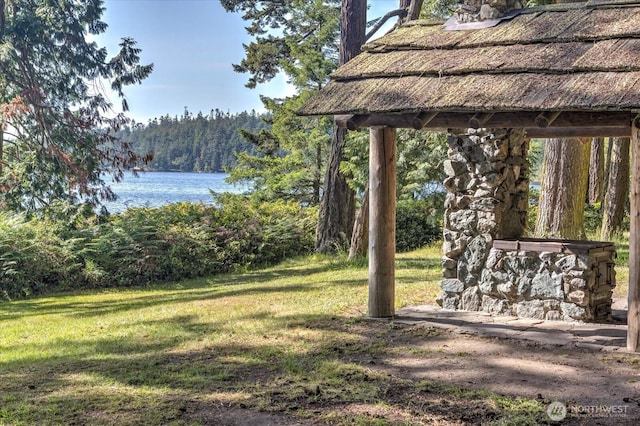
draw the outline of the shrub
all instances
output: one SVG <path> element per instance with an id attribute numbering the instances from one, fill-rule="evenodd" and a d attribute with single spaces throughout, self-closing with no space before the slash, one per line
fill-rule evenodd
<path id="1" fill-rule="evenodd" d="M 28 220 L 21 216 L 0 215 L 0 296 L 4 298 L 19 298 L 56 290 L 92 287 L 121 287 L 204 276 L 262 264 L 274 263 L 289 257 L 312 252 L 317 212 L 315 208 L 303 208 L 291 202 L 260 203 L 238 195 L 226 194 L 218 197 L 216 206 L 187 203 L 181 203 L 158 208 L 133 208 L 120 215 L 113 215 L 104 220 L 77 220 L 72 226 L 50 219 L 43 222 Z"/>
<path id="2" fill-rule="evenodd" d="M 57 235 L 58 227 L 48 221 L 39 221 L 28 219 L 21 215 L 0 214 L 0 297 L 6 299 L 36 295 L 52 289 L 64 289 L 72 287 L 80 275 L 81 263 L 71 248 L 76 241 L 72 239 L 63 242 Z"/>
<path id="3" fill-rule="evenodd" d="M 444 206 L 443 194 L 433 194 L 429 198 L 414 200 L 401 200 L 397 203 L 396 218 L 396 250 L 399 252 L 409 251 L 426 245 L 441 238 L 442 236 L 442 222 Z"/>

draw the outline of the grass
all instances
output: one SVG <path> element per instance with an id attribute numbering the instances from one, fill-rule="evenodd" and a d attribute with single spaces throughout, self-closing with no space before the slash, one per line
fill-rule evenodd
<path id="1" fill-rule="evenodd" d="M 0 425 L 93 424 L 149 425 L 218 424 L 224 416 L 237 415 L 244 421 L 262 413 L 292 416 L 300 421 L 324 424 L 427 424 L 450 421 L 507 424 L 537 424 L 544 416 L 544 409 L 538 401 L 506 397 L 483 391 L 473 391 L 387 374 L 375 368 L 379 359 L 416 350 L 392 339 L 402 325 L 365 320 L 367 297 L 367 265 L 351 265 L 334 258 L 311 256 L 257 271 L 219 276 L 155 287 L 70 294 L 0 304 Z M 434 246 L 397 256 L 396 285 L 396 307 L 432 302 L 439 292 L 441 247 Z M 420 339 L 438 339 L 437 329 L 411 330 Z"/>

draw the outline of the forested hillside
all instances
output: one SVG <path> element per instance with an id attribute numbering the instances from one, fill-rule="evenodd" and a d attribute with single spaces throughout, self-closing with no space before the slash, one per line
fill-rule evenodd
<path id="1" fill-rule="evenodd" d="M 216 109 L 206 116 L 201 113 L 194 115 L 187 111 L 180 117 L 165 116 L 151 120 L 146 124 L 136 124 L 131 128 L 126 128 L 121 134 L 124 140 L 132 143 L 135 151 L 140 154 L 150 152 L 154 155 L 153 161 L 147 166 L 147 170 L 156 171 L 204 172 L 219 172 L 236 164 L 235 152 L 254 152 L 254 146 L 243 139 L 238 130 L 258 131 L 269 126 L 264 120 L 265 116 L 254 111 L 231 114 Z"/>

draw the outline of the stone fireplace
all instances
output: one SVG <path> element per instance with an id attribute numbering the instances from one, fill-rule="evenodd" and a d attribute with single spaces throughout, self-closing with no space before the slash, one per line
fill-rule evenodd
<path id="1" fill-rule="evenodd" d="M 443 279 L 441 283 L 442 293 L 438 300 L 443 308 L 476 311 L 530 318 L 557 320 L 601 321 L 610 319 L 612 290 L 615 285 L 614 257 L 615 249 L 612 243 L 580 241 L 540 240 L 524 238 L 527 217 L 529 184 L 527 155 L 528 141 L 521 129 L 467 129 L 454 131 L 448 138 L 448 158 L 445 162 L 445 170 L 448 176 L 444 183 L 447 192 L 443 237 Z"/>

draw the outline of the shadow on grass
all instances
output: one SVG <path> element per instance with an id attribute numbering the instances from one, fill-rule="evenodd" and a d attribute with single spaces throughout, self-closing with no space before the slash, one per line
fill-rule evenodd
<path id="1" fill-rule="evenodd" d="M 178 316 L 152 321 L 137 321 L 134 332 L 123 337 L 82 337 L 52 343 L 72 348 L 72 354 L 0 364 L 0 372 L 4 378 L 0 387 L 0 422 L 31 423 L 103 424 L 115 421 L 119 424 L 192 424 L 201 420 L 200 414 L 189 411 L 193 401 L 207 401 L 207 406 L 224 418 L 226 407 L 285 413 L 303 418 L 327 416 L 328 421 L 335 411 L 354 405 L 366 407 L 364 417 L 373 420 L 381 416 L 379 407 L 385 407 L 397 418 L 414 421 L 469 423 L 487 422 L 512 415 L 491 397 L 469 393 L 415 378 L 426 371 L 443 367 L 425 360 L 389 374 L 398 359 L 410 355 L 419 344 L 427 344 L 435 350 L 446 346 L 447 339 L 436 332 L 426 334 L 414 333 L 415 327 L 397 325 L 329 315 L 303 315 L 273 316 L 270 312 L 258 310 L 242 319 L 255 319 L 268 326 L 265 330 L 250 337 L 217 339 L 217 335 L 233 333 L 234 323 L 224 321 L 203 323 L 194 316 Z M 356 414 L 347 412 L 332 424 L 348 424 Z M 482 381 L 487 378 L 465 371 L 469 381 Z M 552 378 L 554 372 L 540 372 L 541 381 Z M 450 369 L 465 369 L 469 367 L 459 363 L 450 365 Z M 148 334 L 148 330 L 158 330 L 159 339 Z M 30 349 L 35 354 L 44 349 L 35 345 Z M 543 348 L 531 348 L 533 352 L 544 352 Z M 504 368 L 501 374 L 510 375 L 509 368 Z M 505 342 L 505 352 L 514 349 Z M 476 361 L 491 364 L 491 359 Z"/>
<path id="2" fill-rule="evenodd" d="M 0 364 L 0 424 L 225 424 L 230 410 L 268 411 L 294 417 L 296 422 L 311 420 L 315 423 L 348 424 L 370 424 L 386 417 L 398 423 L 484 423 L 508 416 L 529 416 L 530 408 L 506 409 L 492 396 L 473 394 L 416 378 L 425 372 L 443 368 L 424 357 L 403 369 L 396 369 L 397 361 L 423 349 L 419 344 L 427 344 L 436 351 L 446 346 L 447 338 L 437 333 L 415 334 L 415 328 L 328 314 L 278 315 L 256 297 L 254 310 L 246 315 L 219 316 L 205 321 L 202 316 L 177 314 L 151 320 L 144 316 L 142 309 L 157 306 L 271 293 L 303 292 L 329 285 L 325 279 L 316 281 L 313 275 L 337 269 L 335 264 L 328 263 L 305 268 L 287 266 L 160 287 L 165 292 L 112 300 L 65 302 L 55 297 L 0 305 L 4 312 L 0 318 L 61 316 L 86 317 L 98 322 L 101 316 L 118 313 L 126 314 L 126 325 L 108 327 L 103 334 L 81 335 L 38 343 L 24 343 L 21 350 L 30 355 Z M 431 259 L 408 258 L 397 261 L 399 269 L 432 268 L 436 261 Z M 330 280 L 333 286 L 364 286 L 363 280 Z M 469 380 L 482 382 L 485 378 L 466 370 Z M 226 309 L 224 303 L 209 304 L 207 309 Z M 284 284 L 278 280 L 293 278 L 298 283 Z M 457 363 L 449 368 L 463 370 L 469 367 Z M 551 379 L 551 373 L 541 372 L 541 380 Z M 240 330 L 243 325 L 256 327 L 249 332 Z M 505 351 L 513 350 L 512 346 L 505 342 Z M 491 363 L 490 359 L 477 361 Z"/>

